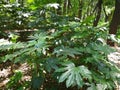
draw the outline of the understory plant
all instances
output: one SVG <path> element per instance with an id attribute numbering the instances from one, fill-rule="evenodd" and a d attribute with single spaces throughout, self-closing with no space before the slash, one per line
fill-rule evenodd
<path id="1" fill-rule="evenodd" d="M 92 27 L 94 26 L 88 24 L 88 20 L 82 21 L 78 21 L 74 18 L 66 16 L 60 16 L 54 13 L 49 11 L 49 9 L 48 9 L 41 14 L 46 14 L 46 17 L 42 17 L 36 16 L 38 20 L 38 22 L 35 21 L 30 23 L 30 25 L 36 24 L 34 25 L 40 24 L 40 28 L 36 33 L 31 36 L 29 36 L 29 41 L 25 42 L 16 42 L 9 45 L 4 45 L 0 46 L 0 50 L 8 52 L 7 54 L 2 57 L 1 56 L 1 61 L 4 62 L 8 61 L 8 60 L 14 63 L 27 63 L 31 69 L 30 73 L 31 77 L 31 80 L 30 80 L 28 85 L 24 85 L 23 82 L 17 82 L 22 86 L 20 90 L 22 89 L 27 90 L 28 88 L 32 90 L 37 90 L 41 89 L 48 90 L 59 90 L 65 84 L 65 88 L 70 90 L 70 88 L 76 89 L 89 90 L 112 90 L 116 88 L 116 81 L 118 84 L 119 80 L 119 76 L 120 70 L 110 61 L 108 59 L 107 55 L 114 51 L 114 50 L 107 45 L 105 40 L 107 39 L 107 29 L 104 24 L 100 26 L 96 27 Z M 11 78 L 7 85 L 8 85 L 7 89 L 20 89 L 14 85 L 14 83 L 15 79 L 12 84 L 11 82 L 12 78 Z M 23 74 L 20 73 L 16 73 L 21 75 Z M 15 73 L 14 77 L 17 74 Z M 13 78 L 16 79 L 19 81 L 17 78 Z"/>

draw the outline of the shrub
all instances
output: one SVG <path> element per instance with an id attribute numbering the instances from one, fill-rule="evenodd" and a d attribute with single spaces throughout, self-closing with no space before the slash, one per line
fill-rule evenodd
<path id="1" fill-rule="evenodd" d="M 41 87 L 42 87 L 47 90 L 48 86 L 50 86 L 55 88 L 59 87 L 61 84 L 58 83 L 66 83 L 66 87 L 72 87 L 83 88 L 86 90 L 100 90 L 102 87 L 102 90 L 112 90 L 116 87 L 114 82 L 119 80 L 118 73 L 120 72 L 118 68 L 108 60 L 107 55 L 113 51 L 104 41 L 107 37 L 107 32 L 105 28 L 105 26 L 92 27 L 91 25 L 87 25 L 85 21 L 81 22 L 78 22 L 73 18 L 65 16 L 60 16 L 53 13 L 48 10 L 49 11 L 43 12 L 48 15 L 45 18 L 39 17 L 40 22 L 41 21 L 40 25 L 41 29 L 36 33 L 32 36 L 29 37 L 29 41 L 24 43 L 18 42 L 8 45 L 0 46 L 0 50 L 5 50 L 9 53 L 8 54 L 2 57 L 2 61 L 5 62 L 9 60 L 15 63 L 22 63 L 27 62 L 27 63 L 31 68 L 31 75 L 32 77 L 29 86 L 30 89 L 37 90 Z M 10 85 L 9 89 L 13 89 L 14 85 L 13 86 L 13 87 Z M 23 87 L 25 88 L 24 84 Z M 18 78 L 13 78 L 16 79 Z M 11 83 L 14 84 L 16 83 Z"/>

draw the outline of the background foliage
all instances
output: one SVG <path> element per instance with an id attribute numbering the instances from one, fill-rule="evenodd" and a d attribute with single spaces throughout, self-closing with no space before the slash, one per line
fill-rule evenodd
<path id="1" fill-rule="evenodd" d="M 21 1 L 13 0 L 1 0 L 0 3 L 0 25 L 1 23 L 0 30 L 0 34 L 4 36 L 10 31 L 16 34 L 16 30 L 21 33 L 22 30 L 29 29 L 34 31 L 34 33 L 27 37 L 27 41 L 21 42 L 19 39 L 21 36 L 14 35 L 9 38 L 12 44 L 8 45 L 0 45 L 0 53 L 6 52 L 3 54 L 1 54 L 1 58 L 0 63 L 9 61 L 14 64 L 19 63 L 26 63 L 32 68 L 30 73 L 31 77 L 31 81 L 21 81 L 23 76 L 22 72 L 13 70 L 13 75 L 7 85 L 6 89 L 24 90 L 28 89 L 33 90 L 38 90 L 41 88 L 44 90 L 57 90 L 62 88 L 70 90 L 70 89 L 96 90 L 111 90 L 115 89 L 116 85 L 115 82 L 119 82 L 118 72 L 119 74 L 120 72 L 119 68 L 112 63 L 108 60 L 107 55 L 114 51 L 111 47 L 106 44 L 106 41 L 108 37 L 108 24 L 111 19 L 114 8 L 114 2 L 107 0 L 103 2 L 103 7 L 101 17 L 99 21 L 97 26 L 94 26 L 93 24 L 97 15 L 97 11 L 96 6 L 98 2 L 95 0 L 53 0 L 19 0 Z"/>

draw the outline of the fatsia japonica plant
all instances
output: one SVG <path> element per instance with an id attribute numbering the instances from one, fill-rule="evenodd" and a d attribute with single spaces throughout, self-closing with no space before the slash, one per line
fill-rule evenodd
<path id="1" fill-rule="evenodd" d="M 60 86 L 65 84 L 66 88 L 73 88 L 88 90 L 102 90 L 113 90 L 116 86 L 115 82 L 119 81 L 118 73 L 120 73 L 120 70 L 112 63 L 108 60 L 107 55 L 115 50 L 113 50 L 113 49 L 108 46 L 104 40 L 107 38 L 106 30 L 105 25 L 100 26 L 96 27 L 88 26 L 87 25 L 85 21 L 81 22 L 76 21 L 76 20 L 77 19 L 66 16 L 60 16 L 48 10 L 43 13 L 47 14 L 47 16 L 43 18 L 42 17 L 42 15 L 39 20 L 42 19 L 41 24 L 41 29 L 31 36 L 29 36 L 29 41 L 23 43 L 19 42 L 14 43 L 10 45 L 8 45 L 0 46 L 0 50 L 5 50 L 9 52 L 8 54 L 1 58 L 3 62 L 10 60 L 15 63 L 24 63 L 26 62 L 31 68 L 31 79 L 28 86 L 23 86 L 26 90 L 29 86 L 32 90 L 37 90 L 41 88 L 41 86 L 44 90 L 51 89 L 51 90 L 60 88 Z M 9 89 L 15 88 L 16 87 L 10 85 Z"/>

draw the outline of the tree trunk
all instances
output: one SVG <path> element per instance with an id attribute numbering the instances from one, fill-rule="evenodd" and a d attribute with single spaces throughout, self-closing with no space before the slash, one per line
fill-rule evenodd
<path id="1" fill-rule="evenodd" d="M 62 8 L 59 6 L 57 10 L 57 14 L 60 15 L 62 15 Z M 62 1 L 61 0 L 57 0 L 57 3 L 61 5 Z"/>
<path id="2" fill-rule="evenodd" d="M 63 13 L 68 14 L 69 10 L 70 10 L 71 4 L 70 0 L 64 0 Z"/>
<path id="3" fill-rule="evenodd" d="M 83 1 L 81 0 L 79 0 L 79 5 L 78 14 L 78 18 L 80 18 L 81 20 L 82 15 L 83 3 Z"/>
<path id="4" fill-rule="evenodd" d="M 105 22 L 109 21 L 108 20 L 108 16 L 106 12 L 105 7 L 103 5 L 103 9 L 105 16 Z"/>
<path id="5" fill-rule="evenodd" d="M 103 1 L 102 0 L 98 0 L 98 2 L 96 6 L 97 14 L 97 15 L 93 23 L 93 25 L 95 28 L 98 24 L 101 14 L 102 7 L 102 3 Z"/>
<path id="6" fill-rule="evenodd" d="M 24 0 L 18 0 L 18 4 L 19 2 L 23 8 L 24 5 Z"/>
<path id="7" fill-rule="evenodd" d="M 120 0 L 115 0 L 115 10 L 110 24 L 109 29 L 109 34 L 113 34 L 116 35 L 118 26 L 119 26 L 120 22 Z M 108 45 L 113 46 L 114 46 L 114 42 L 113 42 L 110 40 L 107 41 Z"/>
<path id="8" fill-rule="evenodd" d="M 63 15 L 65 13 L 66 15 L 66 10 L 67 4 L 67 0 L 64 0 L 63 12 Z"/>

